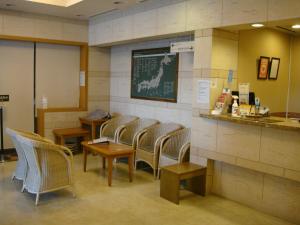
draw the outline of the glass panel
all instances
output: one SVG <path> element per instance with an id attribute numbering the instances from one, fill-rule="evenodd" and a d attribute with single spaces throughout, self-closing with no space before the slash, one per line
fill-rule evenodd
<path id="1" fill-rule="evenodd" d="M 288 111 L 288 117 L 291 118 L 299 118 L 300 120 L 300 65 L 299 61 L 300 57 L 300 37 L 296 36 L 295 35 L 292 39 L 291 58 L 291 66 L 290 81 Z"/>

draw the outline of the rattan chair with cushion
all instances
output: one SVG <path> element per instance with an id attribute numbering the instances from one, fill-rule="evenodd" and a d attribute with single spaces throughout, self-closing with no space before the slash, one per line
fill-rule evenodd
<path id="1" fill-rule="evenodd" d="M 160 153 L 158 161 L 158 174 L 157 174 L 159 177 L 159 172 L 161 167 L 170 165 L 184 162 L 189 160 L 191 132 L 190 128 L 187 128 L 180 130 L 168 135 L 161 141 L 160 148 Z"/>
<path id="2" fill-rule="evenodd" d="M 136 120 L 120 127 L 119 132 L 117 136 L 117 142 L 123 144 L 132 146 L 134 150 L 136 148 L 137 136 L 140 132 L 142 132 L 146 129 L 154 125 L 159 123 L 159 121 L 154 119 L 150 119 L 143 118 Z"/>
<path id="3" fill-rule="evenodd" d="M 75 197 L 73 178 L 73 156 L 71 151 L 67 148 L 63 146 L 53 144 L 31 139 L 20 135 L 15 136 L 24 151 L 25 155 L 28 165 L 28 169 L 26 177 L 24 182 L 22 191 L 26 190 L 30 193 L 36 194 L 36 200 L 35 204 L 37 205 L 39 201 L 39 196 L 41 193 L 45 193 L 54 191 L 65 188 L 72 187 L 73 194 Z"/>
<path id="4" fill-rule="evenodd" d="M 119 131 L 122 126 L 134 121 L 138 119 L 139 118 L 135 116 L 126 115 L 122 116 L 119 116 L 111 119 L 103 123 L 100 128 L 100 138 L 107 138 L 110 140 L 108 141 L 117 142 L 117 138 L 118 134 Z"/>
<path id="5" fill-rule="evenodd" d="M 30 138 L 47 142 L 51 143 L 52 141 L 48 139 L 44 138 L 39 135 L 35 133 L 26 131 L 8 128 L 6 128 L 6 132 L 10 137 L 16 150 L 18 156 L 18 160 L 16 164 L 16 168 L 12 176 L 12 179 L 16 178 L 16 179 L 24 181 L 26 176 L 27 170 L 28 168 L 27 163 L 24 152 L 16 137 L 17 134 Z"/>
<path id="6" fill-rule="evenodd" d="M 183 128 L 182 125 L 174 123 L 163 123 L 152 126 L 139 134 L 138 133 L 137 140 L 136 154 L 135 163 L 135 169 L 137 166 L 137 162 L 139 161 L 143 161 L 150 165 L 152 168 L 154 177 L 156 176 L 157 166 L 157 162 L 159 154 L 160 144 L 162 139 L 173 132 L 174 132 Z"/>

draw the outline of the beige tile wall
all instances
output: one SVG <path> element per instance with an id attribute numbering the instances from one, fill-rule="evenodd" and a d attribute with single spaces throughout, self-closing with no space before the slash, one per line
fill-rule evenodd
<path id="1" fill-rule="evenodd" d="M 65 19 L 49 16 L 10 11 L 0 10 L 0 34 L 5 35 L 23 36 L 27 37 L 40 38 L 52 39 L 61 40 L 73 41 L 88 42 L 88 22 L 84 21 Z"/>
<path id="2" fill-rule="evenodd" d="M 244 125 L 228 122 L 219 121 L 198 117 L 193 117 L 192 134 L 192 154 L 200 158 L 206 158 L 224 162 L 264 173 L 286 178 L 300 182 L 300 169 L 299 165 L 300 153 L 299 151 L 300 147 L 300 136 L 299 132 L 293 131 L 284 131 L 279 129 L 267 128 L 263 128 L 258 126 Z"/>
<path id="3" fill-rule="evenodd" d="M 298 182 L 259 172 L 232 165 L 222 162 L 215 161 L 213 178 L 212 191 L 214 193 L 236 201 L 241 202 L 257 209 L 292 222 L 296 224 L 300 224 L 300 217 L 298 212 L 300 211 L 300 183 Z"/>
<path id="4" fill-rule="evenodd" d="M 131 58 L 132 50 L 140 49 L 164 47 L 170 46 L 171 42 L 191 39 L 191 37 L 185 37 L 181 38 L 177 38 L 154 41 L 142 42 L 134 44 L 114 46 L 111 50 L 111 65 L 110 69 L 111 73 L 110 82 L 110 110 L 112 113 L 127 114 L 135 115 L 141 117 L 152 118 L 157 119 L 163 122 L 177 122 L 189 127 L 191 126 L 191 115 L 192 85 L 193 53 L 180 53 L 179 57 L 178 96 L 177 103 L 171 103 L 156 101 L 133 99 L 130 98 L 131 70 Z"/>
<path id="5" fill-rule="evenodd" d="M 146 2 L 128 10 L 114 13 L 110 15 L 105 15 L 93 17 L 90 21 L 89 34 L 89 41 L 90 45 L 107 44 L 127 40 L 132 40 L 140 38 L 191 31 L 209 28 L 215 28 L 229 25 L 233 25 L 256 22 L 264 22 L 283 19 L 296 18 L 300 16 L 300 1 L 296 0 L 243 0 L 241 1 L 233 0 L 174 0 L 172 1 L 152 1 Z"/>

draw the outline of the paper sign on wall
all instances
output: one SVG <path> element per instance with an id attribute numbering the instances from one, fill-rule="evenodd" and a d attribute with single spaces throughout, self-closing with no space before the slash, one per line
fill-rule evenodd
<path id="1" fill-rule="evenodd" d="M 80 81 L 80 86 L 85 86 L 85 71 L 80 71 L 80 80 L 79 83 Z"/>
<path id="2" fill-rule="evenodd" d="M 210 81 L 208 80 L 198 80 L 197 95 L 197 103 L 202 104 L 209 104 L 210 96 Z"/>

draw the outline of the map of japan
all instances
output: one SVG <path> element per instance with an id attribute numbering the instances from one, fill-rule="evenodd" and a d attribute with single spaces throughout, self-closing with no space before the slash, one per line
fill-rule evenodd
<path id="1" fill-rule="evenodd" d="M 138 92 L 140 92 L 145 89 L 147 90 L 152 89 L 154 89 L 158 88 L 159 85 L 162 77 L 164 73 L 164 69 L 163 65 L 168 65 L 171 61 L 171 59 L 167 56 L 169 55 L 165 55 L 163 59 L 161 60 L 160 65 L 160 67 L 157 76 L 151 79 L 150 81 L 146 80 L 143 81 L 138 84 Z"/>
<path id="2" fill-rule="evenodd" d="M 177 95 L 177 77 L 178 55 L 175 53 L 170 53 L 168 48 L 159 49 L 139 50 L 133 51 L 132 58 L 132 66 L 131 89 L 131 97 L 134 98 L 151 99 L 155 100 L 176 101 Z"/>

